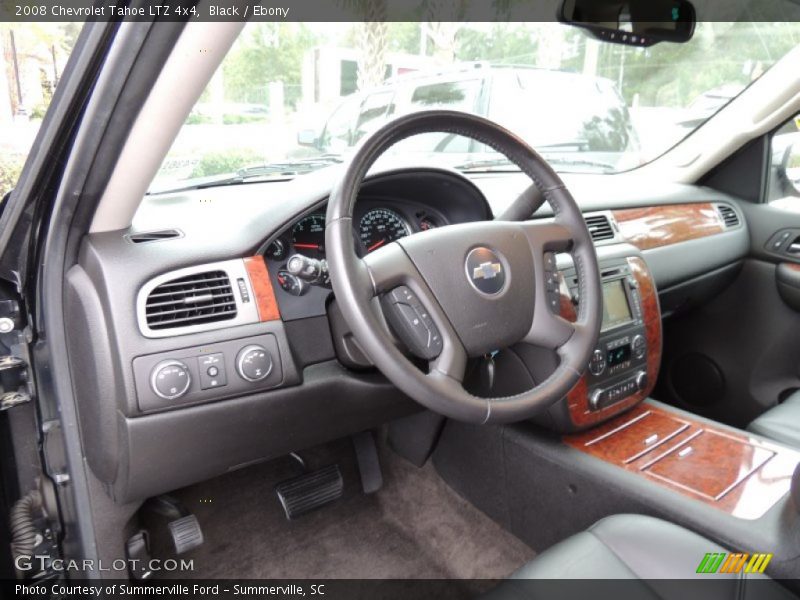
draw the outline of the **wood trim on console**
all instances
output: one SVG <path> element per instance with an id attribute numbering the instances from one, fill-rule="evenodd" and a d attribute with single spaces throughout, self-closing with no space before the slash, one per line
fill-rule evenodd
<path id="1" fill-rule="evenodd" d="M 647 369 L 648 383 L 646 388 L 621 401 L 599 410 L 593 411 L 589 409 L 588 386 L 584 375 L 567 395 L 567 405 L 571 421 L 577 427 L 585 427 L 596 424 L 633 406 L 645 399 L 651 392 L 657 379 L 662 355 L 662 341 L 661 316 L 657 292 L 653 279 L 644 261 L 637 257 L 629 257 L 627 261 L 632 273 L 638 284 L 642 306 L 648 351 L 647 358 Z M 566 283 L 562 278 L 560 287 L 561 299 L 561 316 L 570 321 L 575 321 L 575 309 L 571 301 Z"/>
<path id="2" fill-rule="evenodd" d="M 721 233 L 725 230 L 724 224 L 712 203 L 697 203 L 676 205 L 656 206 L 612 211 L 621 234 L 627 241 L 641 250 L 645 250 Z"/>
<path id="3" fill-rule="evenodd" d="M 259 317 L 262 322 L 267 321 L 280 320 L 280 314 L 277 302 L 264 258 L 260 255 L 244 258 L 244 262 L 250 281 L 258 308 Z"/>
<path id="4" fill-rule="evenodd" d="M 575 449 L 642 476 L 657 484 L 707 504 L 739 518 L 757 519 L 789 492 L 793 472 L 800 461 L 800 452 L 753 437 L 744 432 L 733 432 L 694 420 L 690 417 L 648 404 L 643 404 L 622 415 L 589 431 L 565 436 L 563 442 Z"/>

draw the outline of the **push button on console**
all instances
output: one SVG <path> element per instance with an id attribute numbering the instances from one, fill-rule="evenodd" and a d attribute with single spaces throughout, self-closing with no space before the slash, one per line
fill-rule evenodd
<path id="1" fill-rule="evenodd" d="M 227 385 L 226 373 L 224 366 L 224 356 L 221 352 L 215 354 L 203 355 L 198 358 L 201 389 L 205 390 L 220 387 Z"/>

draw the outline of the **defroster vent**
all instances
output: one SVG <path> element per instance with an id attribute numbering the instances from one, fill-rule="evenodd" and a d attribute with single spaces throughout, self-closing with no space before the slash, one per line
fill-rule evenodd
<path id="1" fill-rule="evenodd" d="M 229 276 L 222 269 L 196 273 L 162 283 L 153 289 L 148 295 L 145 306 L 147 324 L 151 330 L 159 330 L 203 324 L 234 319 L 237 314 L 237 306 Z"/>

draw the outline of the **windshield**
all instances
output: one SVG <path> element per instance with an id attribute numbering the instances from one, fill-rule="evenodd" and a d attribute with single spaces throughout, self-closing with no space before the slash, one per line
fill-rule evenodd
<path id="1" fill-rule="evenodd" d="M 465 111 L 491 118 L 516 133 L 545 156 L 558 171 L 612 173 L 633 169 L 659 156 L 701 125 L 800 42 L 800 23 L 698 23 L 694 38 L 686 44 L 663 43 L 647 48 L 600 43 L 583 30 L 556 23 L 248 23 L 188 118 L 151 187 L 151 191 L 236 182 L 253 179 L 294 177 L 344 160 L 361 139 L 396 116 L 434 107 Z M 426 134 L 400 143 L 393 152 L 417 156 L 426 162 L 472 170 L 513 169 L 487 147 L 453 134 Z"/>

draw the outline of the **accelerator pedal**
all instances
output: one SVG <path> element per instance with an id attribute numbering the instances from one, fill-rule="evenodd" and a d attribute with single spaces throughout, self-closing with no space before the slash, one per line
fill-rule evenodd
<path id="1" fill-rule="evenodd" d="M 340 498 L 343 493 L 343 479 L 338 465 L 334 464 L 281 482 L 276 486 L 275 490 L 288 520 L 292 520 L 328 504 Z"/>

